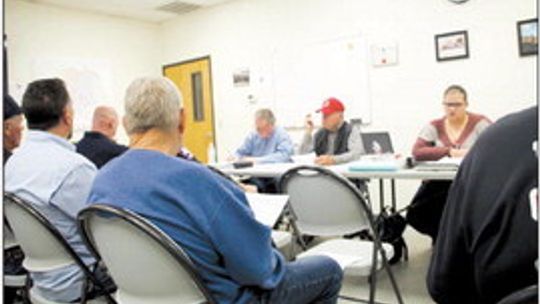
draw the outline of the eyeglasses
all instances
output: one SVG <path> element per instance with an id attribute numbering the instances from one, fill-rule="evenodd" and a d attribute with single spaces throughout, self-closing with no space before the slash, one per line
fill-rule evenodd
<path id="1" fill-rule="evenodd" d="M 453 102 L 443 102 L 443 106 L 450 108 L 450 107 L 457 108 L 461 107 L 465 105 L 465 103 Z"/>

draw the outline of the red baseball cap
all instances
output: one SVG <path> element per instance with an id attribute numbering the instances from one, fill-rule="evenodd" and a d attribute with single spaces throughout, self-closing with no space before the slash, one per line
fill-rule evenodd
<path id="1" fill-rule="evenodd" d="M 336 98 L 332 97 L 330 97 L 324 101 L 321 108 L 316 111 L 317 113 L 321 111 L 324 116 L 327 116 L 336 112 L 344 112 L 345 108 L 342 102 Z"/>

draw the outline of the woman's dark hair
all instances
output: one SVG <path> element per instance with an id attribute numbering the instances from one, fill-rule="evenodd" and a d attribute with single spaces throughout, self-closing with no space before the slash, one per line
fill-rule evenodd
<path id="1" fill-rule="evenodd" d="M 29 84 L 23 96 L 22 105 L 23 112 L 27 121 L 28 129 L 34 129 L 46 131 L 58 124 L 63 114 L 64 109 L 69 102 L 70 98 L 63 80 L 56 78 L 51 79 L 45 79 L 37 80 Z"/>
<path id="2" fill-rule="evenodd" d="M 467 103 L 467 93 L 465 89 L 462 86 L 458 85 L 451 85 L 444 91 L 444 95 L 442 96 L 445 96 L 449 93 L 453 91 L 457 91 L 464 95 L 464 99 Z"/>

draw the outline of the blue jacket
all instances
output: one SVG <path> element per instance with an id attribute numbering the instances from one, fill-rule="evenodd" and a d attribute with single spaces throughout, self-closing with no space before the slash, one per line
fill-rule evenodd
<path id="1" fill-rule="evenodd" d="M 269 228 L 256 221 L 243 192 L 229 181 L 215 174 L 205 167 L 196 163 L 169 156 L 159 152 L 147 150 L 129 150 L 101 169 L 96 178 L 89 197 L 89 203 L 105 203 L 129 209 L 150 220 L 183 248 L 196 265 L 207 286 L 219 303 L 248 303 L 252 301 L 258 289 L 273 289 L 281 280 L 285 271 L 285 264 L 283 256 L 271 246 L 271 232 Z"/>

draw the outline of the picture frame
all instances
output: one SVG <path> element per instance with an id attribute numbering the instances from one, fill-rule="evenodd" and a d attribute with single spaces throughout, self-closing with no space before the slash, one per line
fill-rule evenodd
<path id="1" fill-rule="evenodd" d="M 469 48 L 468 35 L 467 31 L 454 31 L 456 32 L 451 32 L 435 35 L 435 39 L 436 57 L 437 61 L 445 61 L 459 59 L 464 59 L 469 57 Z"/>
<path id="2" fill-rule="evenodd" d="M 233 81 L 234 87 L 249 87 L 250 83 L 250 72 L 249 68 L 239 68 L 233 72 Z"/>
<path id="3" fill-rule="evenodd" d="M 518 41 L 519 55 L 524 56 L 537 55 L 538 51 L 538 19 L 534 18 L 535 19 L 530 19 L 518 21 L 517 24 Z"/>

